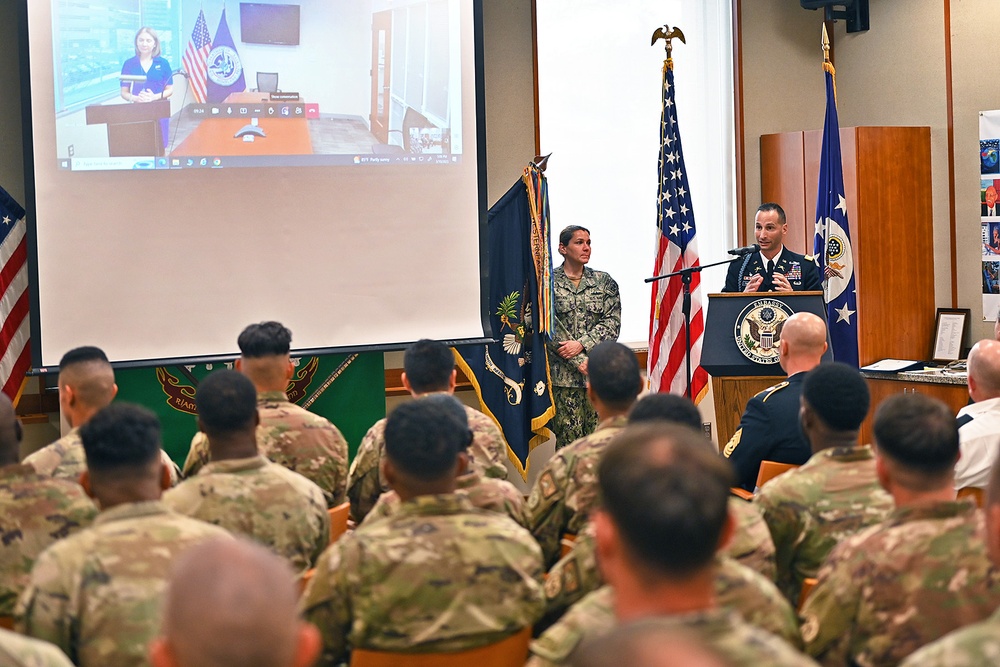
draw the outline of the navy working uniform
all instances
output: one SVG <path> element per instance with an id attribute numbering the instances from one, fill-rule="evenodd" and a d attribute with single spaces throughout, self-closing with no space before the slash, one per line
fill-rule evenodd
<path id="1" fill-rule="evenodd" d="M 794 291 L 822 290 L 822 280 L 819 270 L 812 257 L 799 254 L 783 247 L 774 265 L 774 271 L 784 275 Z M 742 292 L 747 284 L 754 275 L 760 274 L 765 278 L 757 292 L 766 292 L 774 290 L 771 274 L 766 271 L 768 261 L 758 252 L 731 263 L 727 275 L 723 292 Z"/>
<path id="2" fill-rule="evenodd" d="M 799 421 L 800 400 L 802 384 L 805 373 L 796 373 L 780 383 L 761 391 L 748 401 L 738 429 L 723 450 L 723 455 L 731 461 L 737 474 L 740 486 L 750 491 L 754 489 L 761 461 L 768 460 L 799 465 L 803 464 L 812 456 L 811 448 L 801 428 Z"/>

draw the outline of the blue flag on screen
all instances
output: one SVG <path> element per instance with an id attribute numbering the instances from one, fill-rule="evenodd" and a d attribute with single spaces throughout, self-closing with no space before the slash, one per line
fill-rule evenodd
<path id="1" fill-rule="evenodd" d="M 835 91 L 835 71 L 830 62 L 824 63 L 827 101 L 819 176 L 814 251 L 820 271 L 824 278 L 830 336 L 835 360 L 859 367 L 857 320 L 857 299 L 855 283 L 853 251 L 850 237 L 844 186 L 842 159 Z"/>
<path id="2" fill-rule="evenodd" d="M 229 94 L 237 92 L 244 92 L 246 88 L 243 66 L 230 32 L 227 21 L 225 8 L 223 11 L 206 63 L 207 71 L 207 94 L 208 102 L 223 102 Z"/>
<path id="3" fill-rule="evenodd" d="M 527 480 L 527 461 L 530 450 L 552 437 L 548 425 L 555 411 L 552 401 L 548 365 L 543 337 L 531 323 L 539 321 L 537 301 L 538 283 L 531 243 L 532 221 L 528 191 L 524 181 L 520 180 L 488 211 L 489 275 L 488 306 L 493 336 L 499 341 L 485 345 L 470 345 L 455 349 L 456 361 L 474 385 L 483 411 L 495 421 L 508 445 L 508 456 L 523 478 Z"/>

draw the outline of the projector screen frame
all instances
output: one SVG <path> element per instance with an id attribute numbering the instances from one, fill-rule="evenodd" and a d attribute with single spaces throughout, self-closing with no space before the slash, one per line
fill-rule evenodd
<path id="1" fill-rule="evenodd" d="M 37 211 L 36 199 L 38 191 L 35 168 L 35 155 L 28 15 L 28 0 L 17 0 L 18 51 L 20 59 L 21 110 L 26 202 L 25 211 L 30 330 L 31 334 L 31 367 L 28 375 L 42 375 L 58 372 L 58 365 L 43 363 L 40 341 L 42 328 L 40 311 Z M 486 107 L 485 102 L 483 0 L 462 0 L 468 2 L 472 14 L 473 28 L 475 126 L 469 134 L 475 133 L 477 142 L 475 176 L 477 186 L 479 287 L 478 319 L 482 329 L 482 335 L 437 340 L 451 346 L 478 344 L 494 341 L 488 302 L 489 288 L 487 215 L 488 211 L 486 143 Z M 217 354 L 196 354 L 137 359 L 111 359 L 115 368 L 135 368 L 221 362 L 233 360 L 238 355 L 221 351 Z M 384 352 L 404 349 L 416 339 L 400 341 L 296 348 L 291 349 L 293 357 L 362 352 Z M 233 342 L 241 328 L 250 322 L 235 323 L 231 336 Z M 80 340 L 79 345 L 91 344 L 96 341 Z M 446 256 L 437 261 L 449 261 Z"/>

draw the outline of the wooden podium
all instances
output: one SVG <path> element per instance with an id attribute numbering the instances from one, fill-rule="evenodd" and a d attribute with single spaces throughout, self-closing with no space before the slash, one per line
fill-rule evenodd
<path id="1" fill-rule="evenodd" d="M 774 324 L 797 312 L 812 312 L 827 322 L 826 310 L 822 291 L 804 292 L 732 293 L 710 294 L 701 361 L 701 365 L 712 377 L 718 441 L 723 446 L 736 431 L 747 400 L 758 392 L 779 382 L 785 375 L 777 361 L 777 346 L 780 329 Z M 828 334 L 828 349 L 823 359 L 828 362 L 833 360 Z"/>
<path id="2" fill-rule="evenodd" d="M 140 156 L 164 156 L 164 149 L 160 123 L 161 118 L 170 118 L 170 100 L 158 100 L 153 102 L 129 104 L 92 105 L 86 107 L 86 124 L 107 124 L 109 154 L 111 157 Z"/>

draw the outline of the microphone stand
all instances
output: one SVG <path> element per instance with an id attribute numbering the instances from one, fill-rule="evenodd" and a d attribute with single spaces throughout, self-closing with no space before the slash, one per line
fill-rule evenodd
<path id="1" fill-rule="evenodd" d="M 686 397 L 693 401 L 692 391 L 691 346 L 690 328 L 691 320 L 691 285 L 694 273 L 700 273 L 703 269 L 732 263 L 743 259 L 745 255 L 741 254 L 732 258 L 708 264 L 685 268 L 678 271 L 644 279 L 647 284 L 676 276 L 681 276 L 683 297 L 682 304 L 682 310 L 685 321 L 685 342 L 686 350 L 685 363 L 687 384 L 685 393 Z M 751 254 L 754 250 L 745 254 Z"/>

